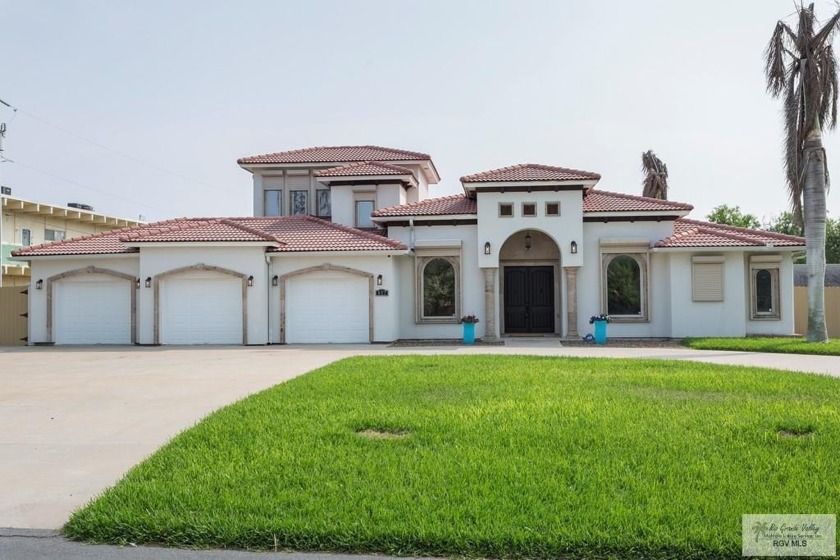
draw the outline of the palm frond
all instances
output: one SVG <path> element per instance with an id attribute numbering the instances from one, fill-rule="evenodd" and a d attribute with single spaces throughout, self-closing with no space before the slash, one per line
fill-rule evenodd
<path id="1" fill-rule="evenodd" d="M 653 198 L 658 198 L 663 200 L 667 200 L 667 196 L 668 186 L 667 182 L 668 174 L 667 167 L 661 159 L 657 157 L 651 149 L 642 154 L 642 170 L 645 174 L 642 184 L 643 186 L 643 196 Z"/>
<path id="2" fill-rule="evenodd" d="M 791 52 L 785 45 L 785 39 L 788 35 L 789 29 L 784 22 L 779 21 L 765 50 L 765 73 L 767 80 L 767 91 L 776 98 L 784 89 L 787 78 L 787 73 L 785 63 L 785 54 Z"/>

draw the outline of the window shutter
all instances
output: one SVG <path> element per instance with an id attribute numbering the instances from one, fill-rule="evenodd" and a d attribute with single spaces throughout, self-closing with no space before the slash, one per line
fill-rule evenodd
<path id="1" fill-rule="evenodd" d="M 723 269 L 724 257 L 696 257 L 692 259 L 692 300 L 698 302 L 719 302 L 724 301 Z"/>

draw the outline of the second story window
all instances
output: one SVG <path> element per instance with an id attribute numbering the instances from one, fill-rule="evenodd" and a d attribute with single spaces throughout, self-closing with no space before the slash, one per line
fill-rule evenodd
<path id="1" fill-rule="evenodd" d="M 23 246 L 31 246 L 31 230 L 25 228 L 21 230 L 21 237 L 20 244 Z"/>
<path id="2" fill-rule="evenodd" d="M 358 200 L 356 203 L 356 207 L 355 226 L 361 228 L 371 228 L 375 226 L 371 218 L 371 216 L 374 210 L 374 200 Z"/>
<path id="3" fill-rule="evenodd" d="M 63 241 L 66 237 L 66 232 L 62 230 L 45 229 L 45 241 Z"/>
<path id="4" fill-rule="evenodd" d="M 290 193 L 290 215 L 307 214 L 307 202 L 308 192 L 304 190 L 292 190 Z"/>
<path id="5" fill-rule="evenodd" d="M 331 208 L 330 189 L 318 189 L 316 192 L 316 215 L 319 217 L 331 217 Z"/>
<path id="6" fill-rule="evenodd" d="M 278 190 L 266 190 L 264 193 L 264 210 L 263 215 L 268 216 L 280 216 L 282 213 L 282 191 Z"/>

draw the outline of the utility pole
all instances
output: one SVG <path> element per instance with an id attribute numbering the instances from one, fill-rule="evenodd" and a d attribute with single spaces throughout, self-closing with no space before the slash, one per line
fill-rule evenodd
<path id="1" fill-rule="evenodd" d="M 4 193 L 0 190 L 0 288 L 3 288 L 3 278 L 5 267 L 3 248 L 3 232 L 4 228 L 3 219 L 3 215 L 5 204 Z M 6 123 L 0 123 L 0 187 L 2 187 L 2 165 L 5 161 L 4 154 L 4 144 L 6 129 Z"/>

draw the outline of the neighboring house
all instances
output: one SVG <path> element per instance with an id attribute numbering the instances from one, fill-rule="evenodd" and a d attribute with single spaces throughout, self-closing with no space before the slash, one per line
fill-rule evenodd
<path id="1" fill-rule="evenodd" d="M 95 212 L 87 205 L 75 204 L 79 207 L 67 207 L 41 203 L 2 194 L 0 198 L 0 208 L 2 212 L 0 219 L 0 262 L 2 266 L 2 286 L 24 286 L 30 283 L 30 270 L 27 261 L 11 259 L 11 251 L 47 242 L 60 241 L 83 235 L 101 232 L 123 227 L 138 225 L 139 221 L 119 218 Z"/>
<path id="2" fill-rule="evenodd" d="M 488 340 L 515 335 L 549 335 L 576 338 L 590 331 L 589 316 L 604 313 L 612 315 L 611 337 L 735 336 L 794 333 L 792 253 L 804 250 L 803 238 L 688 220 L 691 205 L 598 190 L 599 174 L 528 163 L 461 177 L 463 194 L 430 199 L 429 188 L 440 180 L 430 155 L 366 145 L 312 148 L 244 158 L 237 163 L 253 175 L 254 217 L 178 219 L 24 249 L 16 254 L 31 261 L 34 289 L 30 290 L 30 343 L 246 344 L 387 342 L 397 339 L 452 339 L 461 336 L 460 316 L 475 313 L 480 319 L 476 334 Z"/>

